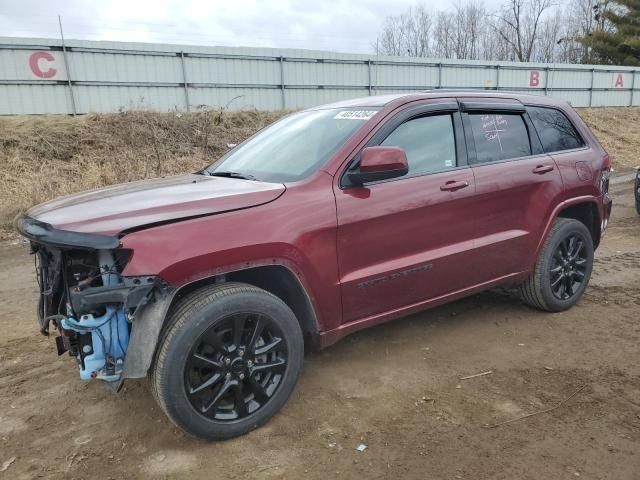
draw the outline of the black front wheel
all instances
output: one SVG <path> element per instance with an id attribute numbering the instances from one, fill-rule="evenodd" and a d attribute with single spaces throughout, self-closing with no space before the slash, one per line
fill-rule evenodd
<path id="1" fill-rule="evenodd" d="M 299 324 L 294 314 L 282 300 L 261 289 L 243 284 L 224 284 L 203 288 L 184 298 L 168 319 L 170 326 L 159 351 L 152 377 L 156 397 L 161 407 L 174 423 L 189 433 L 205 439 L 224 439 L 247 433 L 268 421 L 287 401 L 296 383 L 303 361 L 303 338 Z"/>
<path id="2" fill-rule="evenodd" d="M 530 305 L 539 309 L 554 312 L 563 311 L 575 305 L 586 289 L 592 270 L 594 254 L 593 240 L 590 232 L 583 223 L 574 219 L 558 218 L 554 223 L 547 237 L 539 254 L 534 270 L 526 281 L 520 285 L 520 294 L 524 301 Z"/>

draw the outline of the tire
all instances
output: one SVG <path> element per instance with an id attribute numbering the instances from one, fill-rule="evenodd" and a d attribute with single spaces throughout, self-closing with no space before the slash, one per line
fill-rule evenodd
<path id="1" fill-rule="evenodd" d="M 546 239 L 540 252 L 534 269 L 527 280 L 519 286 L 519 293 L 524 302 L 535 308 L 550 312 L 557 312 L 566 310 L 575 305 L 585 291 L 589 281 L 593 265 L 594 248 L 591 234 L 584 224 L 574 219 L 558 218 L 554 223 Z M 575 253 L 575 260 L 570 259 Z"/>
<path id="2" fill-rule="evenodd" d="M 166 333 L 161 344 L 150 376 L 154 395 L 161 408 L 176 425 L 191 435 L 204 439 L 217 440 L 231 438 L 244 434 L 261 426 L 280 410 L 292 393 L 302 366 L 304 352 L 303 335 L 297 319 L 289 307 L 277 297 L 263 290 L 246 284 L 230 283 L 204 287 L 186 296 L 169 314 Z"/>

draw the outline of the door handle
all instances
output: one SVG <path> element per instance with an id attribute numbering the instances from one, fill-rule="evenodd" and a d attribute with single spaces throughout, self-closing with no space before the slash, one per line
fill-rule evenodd
<path id="1" fill-rule="evenodd" d="M 449 181 L 445 183 L 446 184 L 440 186 L 440 190 L 443 191 L 455 191 L 469 186 L 469 182 L 467 181 Z"/>
<path id="2" fill-rule="evenodd" d="M 542 174 L 547 173 L 554 170 L 554 167 L 551 165 L 537 165 L 532 171 L 532 173 L 538 174 Z"/>

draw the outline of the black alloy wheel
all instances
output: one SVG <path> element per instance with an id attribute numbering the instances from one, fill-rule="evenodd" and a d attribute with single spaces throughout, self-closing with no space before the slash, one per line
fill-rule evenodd
<path id="1" fill-rule="evenodd" d="M 206 439 L 228 439 L 254 430 L 269 421 L 287 401 L 295 386 L 302 367 L 304 354 L 304 341 L 300 323 L 293 312 L 283 300 L 264 290 L 248 284 L 230 282 L 206 286 L 185 295 L 168 314 L 167 323 L 150 376 L 154 394 L 161 408 L 176 425 L 192 435 Z"/>
<path id="2" fill-rule="evenodd" d="M 552 258 L 550 272 L 551 291 L 556 298 L 560 300 L 567 300 L 580 291 L 580 287 L 585 278 L 588 260 L 586 256 L 586 240 L 578 233 L 573 233 L 560 242 Z"/>
<path id="3" fill-rule="evenodd" d="M 535 308 L 550 312 L 558 312 L 566 310 L 576 304 L 586 289 L 592 272 L 594 257 L 594 246 L 592 234 L 585 224 L 578 220 L 570 218 L 557 218 L 548 233 L 540 250 L 533 270 L 525 281 L 519 285 L 520 296 L 526 303 Z"/>
<path id="4" fill-rule="evenodd" d="M 255 413 L 267 404 L 280 387 L 287 364 L 287 347 L 278 325 L 268 316 L 253 312 L 240 312 L 222 319 L 208 329 L 194 346 L 187 359 L 184 375 L 186 393 L 191 404 L 200 413 L 208 418 L 221 422 L 229 422 L 241 419 Z"/>

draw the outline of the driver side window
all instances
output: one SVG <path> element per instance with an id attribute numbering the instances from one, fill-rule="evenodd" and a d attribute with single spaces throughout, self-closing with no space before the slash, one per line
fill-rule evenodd
<path id="1" fill-rule="evenodd" d="M 453 122 L 451 114 L 437 115 L 414 118 L 398 126 L 380 145 L 385 146 L 396 146 L 405 150 L 409 167 L 408 176 L 418 175 L 450 169 L 456 166 L 456 153 Z"/>

